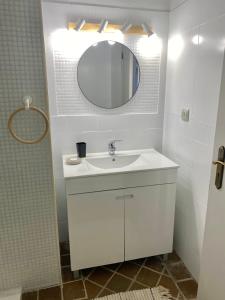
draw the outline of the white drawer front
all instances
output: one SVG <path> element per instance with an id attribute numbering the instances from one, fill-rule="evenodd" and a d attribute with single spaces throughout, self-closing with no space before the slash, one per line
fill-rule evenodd
<path id="1" fill-rule="evenodd" d="M 66 179 L 66 190 L 68 195 L 78 194 L 82 193 L 102 191 L 117 189 L 127 188 L 148 186 L 161 184 L 176 183 L 177 169 L 166 169 L 164 170 L 155 170 L 142 172 L 122 173 L 113 175 L 109 175 L 93 176 L 81 178 Z"/>

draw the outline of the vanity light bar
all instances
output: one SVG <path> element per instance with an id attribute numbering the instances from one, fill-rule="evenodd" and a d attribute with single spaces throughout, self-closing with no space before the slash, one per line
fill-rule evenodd
<path id="1" fill-rule="evenodd" d="M 153 33 L 153 32 L 146 23 L 145 23 L 141 24 L 141 25 L 143 29 L 145 33 L 146 31 L 146 33 L 149 37 L 154 34 Z"/>
<path id="2" fill-rule="evenodd" d="M 109 21 L 108 23 L 108 20 L 103 20 L 101 23 L 99 28 L 98 31 L 100 33 L 104 32 L 104 31 L 108 25 Z"/>
<path id="3" fill-rule="evenodd" d="M 132 35 L 151 36 L 153 33 L 149 26 L 146 24 L 136 25 L 130 24 L 132 23 L 127 23 L 123 25 L 113 23 L 109 23 L 108 20 L 103 20 L 100 24 L 98 23 L 93 23 L 87 22 L 86 23 L 84 19 L 82 19 L 77 22 L 69 22 L 68 25 L 68 29 L 70 30 L 74 30 L 84 32 L 95 32 L 104 33 L 102 32 L 111 33 L 115 33 L 119 31 L 127 35 Z"/>

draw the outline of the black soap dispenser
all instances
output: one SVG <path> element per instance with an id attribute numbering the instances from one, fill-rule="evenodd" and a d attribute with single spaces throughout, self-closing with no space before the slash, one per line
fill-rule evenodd
<path id="1" fill-rule="evenodd" d="M 79 158 L 85 158 L 86 156 L 86 143 L 84 142 L 78 142 L 77 144 L 76 142 L 77 154 Z"/>

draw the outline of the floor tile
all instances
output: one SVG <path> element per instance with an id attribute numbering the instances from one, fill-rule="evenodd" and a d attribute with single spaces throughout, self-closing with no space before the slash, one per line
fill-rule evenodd
<path id="1" fill-rule="evenodd" d="M 61 258 L 61 265 L 62 267 L 67 266 L 71 265 L 70 264 L 70 255 L 62 255 Z"/>
<path id="2" fill-rule="evenodd" d="M 128 279 L 120 275 L 116 274 L 112 277 L 112 278 L 107 285 L 107 288 L 116 292 L 123 292 L 127 290 L 131 283 L 131 280 Z"/>
<path id="3" fill-rule="evenodd" d="M 177 297 L 179 293 L 179 292 L 175 284 L 171 278 L 164 276 L 162 276 L 159 282 L 159 286 L 160 285 L 168 289 L 173 297 Z"/>
<path id="4" fill-rule="evenodd" d="M 104 286 L 106 283 L 110 278 L 113 274 L 113 272 L 109 270 L 99 267 L 100 268 L 96 268 L 92 274 L 88 277 L 88 279 L 101 285 Z"/>
<path id="5" fill-rule="evenodd" d="M 22 300 L 37 300 L 37 292 L 31 292 L 27 293 L 24 293 L 22 296 Z"/>
<path id="6" fill-rule="evenodd" d="M 90 275 L 95 269 L 96 268 L 89 268 L 81 270 L 81 274 L 84 279 L 87 279 Z"/>
<path id="7" fill-rule="evenodd" d="M 100 292 L 99 297 L 104 297 L 110 295 L 115 293 L 107 289 L 103 289 L 101 293 Z"/>
<path id="8" fill-rule="evenodd" d="M 159 271 L 157 272 L 162 272 L 164 267 L 164 266 L 160 260 L 159 257 L 155 256 L 153 257 L 151 257 L 147 258 L 146 263 L 145 261 L 145 266 L 154 270 Z"/>
<path id="9" fill-rule="evenodd" d="M 160 276 L 160 274 L 159 274 L 144 267 L 143 267 L 139 273 L 137 277 L 137 281 L 146 285 L 150 287 L 152 287 L 156 286 L 158 280 Z"/>
<path id="10" fill-rule="evenodd" d="M 168 260 L 164 263 L 161 256 L 157 256 L 139 259 L 121 263 L 112 264 L 100 267 L 81 270 L 82 280 L 74 280 L 73 273 L 70 269 L 69 242 L 60 243 L 61 263 L 64 267 L 62 268 L 63 290 L 64 300 L 68 300 L 81 299 L 85 300 L 107 296 L 112 294 L 129 290 L 135 290 L 144 289 L 147 287 L 153 287 L 159 284 L 169 289 L 174 299 L 178 300 L 191 299 L 196 298 L 197 292 L 197 284 L 193 279 L 185 280 L 191 278 L 191 276 L 175 251 L 168 255 Z M 39 291 L 39 300 L 61 300 L 61 292 L 60 287 L 54 287 L 52 288 L 44 289 Z M 22 300 L 37 300 L 38 296 L 38 292 L 22 294 Z M 174 281 L 175 278 L 180 290 L 186 298 L 181 295 Z M 135 277 L 135 282 L 131 282 Z M 174 276 L 171 278 L 170 273 Z M 106 288 L 103 286 L 107 284 Z M 168 268 L 169 274 L 166 268 Z"/>
<path id="11" fill-rule="evenodd" d="M 82 298 L 85 298 L 86 296 L 84 287 L 83 282 L 82 280 L 78 280 L 70 283 L 63 284 L 63 292 L 64 300 L 70 300 Z"/>
<path id="12" fill-rule="evenodd" d="M 191 278 L 191 276 L 189 272 L 183 263 L 184 262 L 177 262 L 179 263 L 169 264 L 168 263 L 167 267 L 170 272 L 176 280 L 181 280 Z"/>
<path id="13" fill-rule="evenodd" d="M 94 299 L 102 289 L 102 288 L 97 285 L 93 283 L 88 280 L 85 280 L 84 283 L 86 290 L 88 299 Z"/>
<path id="14" fill-rule="evenodd" d="M 63 255 L 70 254 L 69 242 L 65 241 L 66 242 L 61 242 L 60 245 L 60 255 Z"/>
<path id="15" fill-rule="evenodd" d="M 197 292 L 198 286 L 195 280 L 186 280 L 188 281 L 179 282 L 177 283 L 181 291 L 187 299 L 192 299 L 197 297 Z"/>
<path id="16" fill-rule="evenodd" d="M 70 268 L 71 267 L 63 267 L 61 271 L 62 273 L 62 279 L 63 283 L 74 281 L 73 273 Z"/>
<path id="17" fill-rule="evenodd" d="M 134 282 L 130 288 L 128 289 L 131 290 L 137 290 L 144 289 L 147 287 L 137 282 Z"/>
<path id="18" fill-rule="evenodd" d="M 141 266 L 142 266 L 145 260 L 145 258 L 142 258 L 134 260 L 132 262 L 137 264 Z"/>
<path id="19" fill-rule="evenodd" d="M 140 266 L 132 262 L 124 262 L 119 268 L 117 271 L 117 272 L 126 276 L 130 278 L 134 278 L 139 270 L 140 270 Z"/>
<path id="20" fill-rule="evenodd" d="M 170 276 L 166 268 L 164 266 L 164 269 L 162 273 L 164 275 L 170 277 Z"/>
<path id="21" fill-rule="evenodd" d="M 173 252 L 168 254 L 168 258 L 166 262 L 167 263 L 169 263 L 167 264 L 179 262 L 182 260 L 180 258 L 174 250 Z"/>
<path id="22" fill-rule="evenodd" d="M 54 287 L 40 290 L 39 293 L 39 300 L 61 300 L 61 289 L 58 285 L 57 287 Z"/>
<path id="23" fill-rule="evenodd" d="M 122 263 L 114 263 L 116 264 L 105 265 L 104 267 L 113 271 L 117 270 L 121 264 Z"/>

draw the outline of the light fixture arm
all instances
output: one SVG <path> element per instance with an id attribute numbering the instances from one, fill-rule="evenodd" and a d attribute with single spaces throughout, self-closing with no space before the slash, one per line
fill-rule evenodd
<path id="1" fill-rule="evenodd" d="M 83 27 L 84 26 L 86 22 L 85 19 L 82 19 L 78 21 L 76 26 L 75 30 L 79 32 Z"/>
<path id="2" fill-rule="evenodd" d="M 153 32 L 149 26 L 150 25 L 145 24 L 147 23 L 142 23 L 141 25 L 144 31 L 147 33 L 148 37 L 150 37 L 153 33 Z"/>
<path id="3" fill-rule="evenodd" d="M 126 23 L 123 25 L 122 26 L 120 29 L 120 30 L 122 33 L 126 33 L 132 26 L 132 24 L 130 23 Z"/>
<path id="4" fill-rule="evenodd" d="M 101 24 L 100 22 L 100 28 L 99 26 L 98 32 L 100 33 L 104 32 L 104 31 L 108 24 L 109 23 L 108 20 L 102 20 Z"/>

